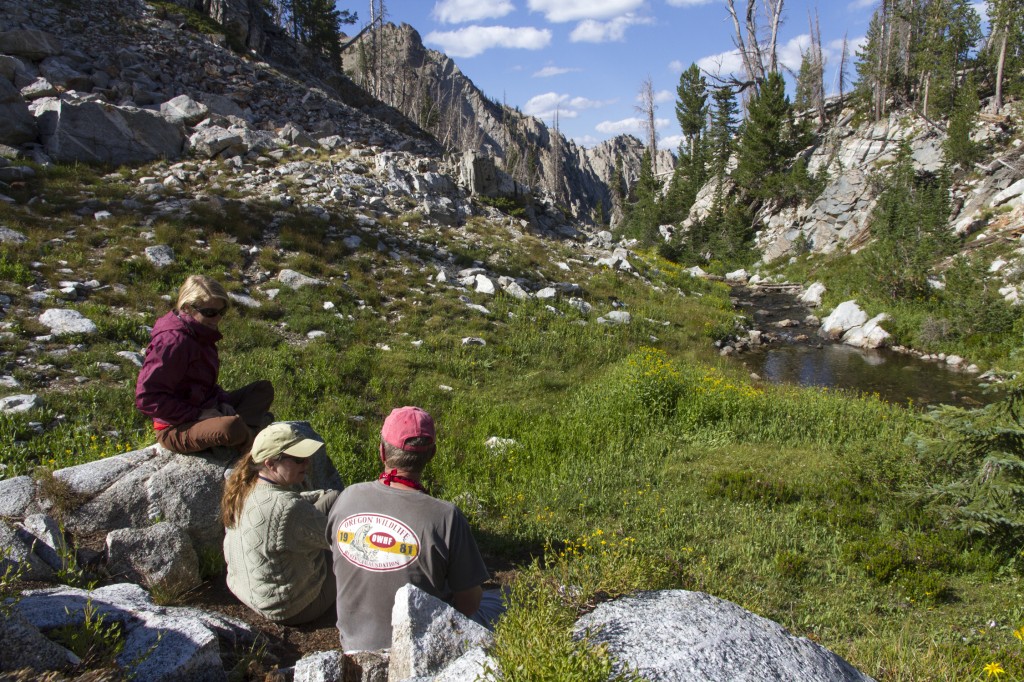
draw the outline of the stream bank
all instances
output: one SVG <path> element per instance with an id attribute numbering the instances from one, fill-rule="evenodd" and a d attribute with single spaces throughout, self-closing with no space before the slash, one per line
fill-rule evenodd
<path id="1" fill-rule="evenodd" d="M 851 346 L 819 336 L 820 319 L 812 308 L 800 302 L 798 296 L 803 289 L 798 285 L 733 286 L 732 303 L 748 319 L 746 335 L 716 342 L 723 355 L 731 356 L 759 379 L 768 383 L 826 387 L 877 395 L 888 402 L 922 406 L 949 404 L 965 407 L 976 407 L 995 401 L 999 395 L 983 388 L 979 376 L 941 361 L 923 359 L 906 349 L 896 350 L 892 348 L 864 349 Z"/>

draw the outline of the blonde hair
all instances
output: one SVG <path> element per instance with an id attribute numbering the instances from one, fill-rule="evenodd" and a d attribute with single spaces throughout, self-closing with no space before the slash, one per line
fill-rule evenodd
<path id="1" fill-rule="evenodd" d="M 230 306 L 230 300 L 224 287 L 218 282 L 204 275 L 190 275 L 180 288 L 176 306 L 179 311 L 186 306 L 194 307 L 195 302 L 211 300 L 221 300 L 225 306 Z"/>

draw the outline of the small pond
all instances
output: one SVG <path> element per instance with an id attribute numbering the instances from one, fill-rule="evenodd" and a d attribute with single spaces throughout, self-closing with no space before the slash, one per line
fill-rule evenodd
<path id="1" fill-rule="evenodd" d="M 775 340 L 732 357 L 766 382 L 837 388 L 878 395 L 887 402 L 919 405 L 950 404 L 966 407 L 977 407 L 997 399 L 999 395 L 984 391 L 975 375 L 949 369 L 941 363 L 927 361 L 888 349 L 866 350 L 823 340 L 817 334 L 817 327 L 804 324 L 803 320 L 808 314 L 817 313 L 800 304 L 790 292 L 738 288 L 734 290 L 734 303 L 749 319 L 748 328 L 762 330 L 764 335 Z"/>

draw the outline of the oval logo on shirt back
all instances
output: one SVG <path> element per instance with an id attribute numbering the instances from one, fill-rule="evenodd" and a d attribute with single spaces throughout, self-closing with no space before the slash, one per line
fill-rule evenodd
<path id="1" fill-rule="evenodd" d="M 336 548 L 349 563 L 364 569 L 377 572 L 384 572 L 397 570 L 417 561 L 420 548 L 420 540 L 410 527 L 398 519 L 386 515 L 373 513 L 364 513 L 349 516 L 340 522 L 335 533 Z"/>

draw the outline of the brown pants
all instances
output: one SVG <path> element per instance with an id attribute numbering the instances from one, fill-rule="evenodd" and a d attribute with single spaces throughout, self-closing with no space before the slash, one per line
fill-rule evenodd
<path id="1" fill-rule="evenodd" d="M 234 408 L 237 414 L 233 416 L 219 417 L 172 426 L 157 432 L 157 441 L 166 449 L 183 454 L 199 452 L 217 446 L 232 448 L 243 454 L 249 451 L 256 433 L 269 423 L 268 412 L 274 398 L 274 390 L 270 381 L 258 381 L 229 393 L 226 402 Z"/>

